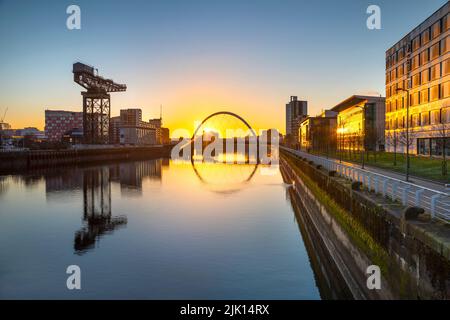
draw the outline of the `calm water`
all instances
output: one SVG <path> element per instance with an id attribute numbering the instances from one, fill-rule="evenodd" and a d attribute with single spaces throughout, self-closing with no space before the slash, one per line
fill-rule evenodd
<path id="1" fill-rule="evenodd" d="M 166 159 L 159 159 L 82 168 L 67 168 L 42 172 L 31 175 L 0 177 L 0 298 L 59 298 L 240 299 L 316 299 L 320 298 L 309 259 L 280 174 L 278 169 L 267 176 L 267 168 L 251 165 L 228 165 L 173 163 Z M 66 267 L 73 264 L 81 266 L 82 289 L 69 291 L 66 287 Z"/>

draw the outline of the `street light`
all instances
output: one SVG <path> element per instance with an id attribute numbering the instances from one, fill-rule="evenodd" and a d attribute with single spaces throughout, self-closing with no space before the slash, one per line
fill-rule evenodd
<path id="1" fill-rule="evenodd" d="M 407 94 L 407 105 L 406 110 L 407 108 L 406 123 L 406 181 L 409 181 L 410 157 L 409 159 L 409 143 L 410 145 L 409 138 L 409 90 L 407 89 L 402 88 L 398 88 L 396 89 L 397 93 L 399 91 L 406 92 Z"/>
<path id="2" fill-rule="evenodd" d="M 366 137 L 365 132 L 366 128 L 365 127 L 365 123 L 366 119 L 365 118 L 366 104 L 362 105 L 364 106 L 357 106 L 362 109 L 362 123 L 363 127 L 362 132 L 363 132 L 362 143 L 362 148 L 363 148 L 361 153 L 362 157 L 362 169 L 366 168 L 365 167 L 365 161 L 366 145 L 366 140 L 365 142 Z M 361 128 L 360 131 L 359 135 L 361 136 Z"/>

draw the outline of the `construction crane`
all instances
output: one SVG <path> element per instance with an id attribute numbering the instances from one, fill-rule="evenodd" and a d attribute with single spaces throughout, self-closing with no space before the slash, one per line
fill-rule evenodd
<path id="1" fill-rule="evenodd" d="M 76 61 L 73 66 L 74 81 L 88 91 L 81 92 L 83 99 L 83 122 L 84 140 L 86 144 L 105 144 L 109 143 L 109 131 L 110 109 L 110 92 L 124 92 L 127 88 L 125 84 L 119 84 L 110 79 L 106 79 L 98 75 L 98 71 L 94 73 L 95 68 L 90 66 Z"/>
<path id="2" fill-rule="evenodd" d="M 7 106 L 4 112 L 3 116 L 0 120 L 0 123 L 4 123 L 4 120 L 6 116 L 7 110 L 8 112 L 8 108 Z"/>

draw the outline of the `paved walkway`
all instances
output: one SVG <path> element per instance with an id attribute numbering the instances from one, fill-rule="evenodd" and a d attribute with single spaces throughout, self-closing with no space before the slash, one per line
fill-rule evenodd
<path id="1" fill-rule="evenodd" d="M 384 177 L 388 181 L 392 181 L 386 187 L 386 192 L 398 200 L 411 205 L 417 205 L 420 201 L 420 206 L 430 213 L 439 217 L 446 221 L 450 221 L 450 188 L 446 188 L 445 184 L 415 177 L 410 177 L 410 182 L 405 182 L 405 175 L 388 170 L 366 165 L 364 169 L 361 169 L 361 165 L 346 161 L 339 162 L 339 159 L 329 158 L 307 153 L 303 151 L 291 149 L 284 147 L 280 147 L 297 155 L 312 159 L 321 159 L 326 160 L 330 163 L 340 164 L 346 167 L 352 167 L 366 173 Z M 336 167 L 334 164 L 330 167 Z M 398 181 L 397 185 L 394 181 Z M 375 183 L 379 186 L 379 182 Z"/>
<path id="2" fill-rule="evenodd" d="M 425 179 L 410 175 L 409 182 L 427 188 L 446 193 L 450 193 L 450 189 L 446 188 L 444 183 L 440 182 L 437 182 Z M 369 165 L 365 165 L 365 170 L 375 173 L 384 175 L 393 178 L 400 180 L 406 181 L 405 178 L 405 174 L 400 173 L 376 167 Z M 362 168 L 360 164 L 351 163 L 351 162 L 342 161 L 342 163 L 349 166 L 353 166 L 358 168 Z M 327 159 L 332 160 L 339 164 L 339 160 L 332 158 Z M 450 179 L 449 182 L 450 184 Z"/>

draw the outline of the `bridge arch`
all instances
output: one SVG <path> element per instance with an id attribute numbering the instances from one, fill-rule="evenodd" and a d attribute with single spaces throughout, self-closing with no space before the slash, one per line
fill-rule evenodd
<path id="1" fill-rule="evenodd" d="M 194 132 L 192 136 L 191 140 L 195 140 L 194 139 L 198 131 L 202 126 L 205 122 L 214 117 L 223 114 L 232 116 L 238 119 L 246 125 L 248 129 L 252 132 L 253 136 L 256 137 L 256 134 L 254 130 L 246 120 L 237 114 L 232 112 L 226 111 L 220 111 L 211 114 L 204 119 L 198 126 Z"/>

